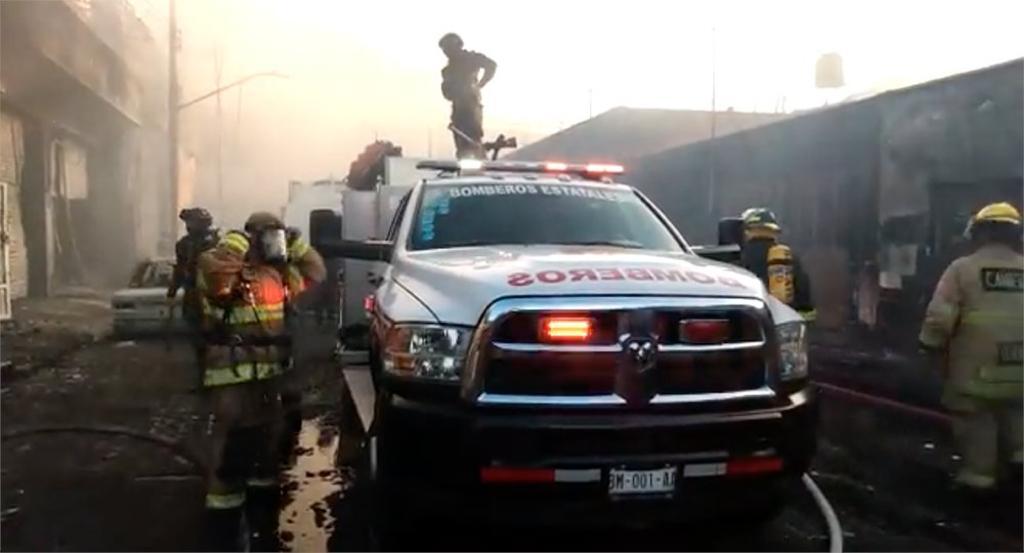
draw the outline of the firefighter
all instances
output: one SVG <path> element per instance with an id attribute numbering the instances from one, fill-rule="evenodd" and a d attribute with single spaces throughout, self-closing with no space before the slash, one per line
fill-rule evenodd
<path id="1" fill-rule="evenodd" d="M 196 289 L 197 267 L 199 256 L 204 252 L 216 246 L 220 238 L 219 229 L 213 226 L 212 216 L 206 209 L 199 207 L 182 209 L 178 217 L 186 224 L 186 234 L 175 245 L 175 263 L 171 281 L 167 289 L 168 316 L 172 318 L 178 290 L 184 289 L 183 300 L 181 304 L 181 315 L 189 329 L 192 346 L 198 368 L 197 377 L 201 387 L 203 359 L 205 352 L 205 343 L 201 336 L 202 304 L 200 296 Z M 168 348 L 171 339 L 168 333 Z"/>
<path id="2" fill-rule="evenodd" d="M 811 322 L 816 318 L 816 311 L 813 305 L 809 280 L 802 267 L 799 259 L 788 246 L 779 242 L 781 229 L 773 212 L 765 208 L 749 208 L 742 215 L 744 235 L 741 256 L 741 262 L 744 267 L 759 277 L 773 296 L 797 310 L 806 321 Z"/>
<path id="3" fill-rule="evenodd" d="M 200 254 L 216 246 L 220 238 L 218 229 L 214 227 L 211 214 L 203 207 L 182 209 L 178 216 L 186 225 L 187 234 L 176 242 L 175 249 L 175 263 L 172 278 L 167 291 L 167 299 L 172 302 L 180 289 L 184 289 L 184 300 L 182 306 L 182 315 L 191 328 L 198 330 L 202 314 L 201 302 L 196 291 L 196 265 Z"/>
<path id="4" fill-rule="evenodd" d="M 287 305 L 302 291 L 301 261 L 296 262 L 294 272 L 287 256 L 292 252 L 300 254 L 297 259 L 313 259 L 297 240 L 289 246 L 284 224 L 270 213 L 255 213 L 246 221 L 245 232 L 229 231 L 213 249 L 199 255 L 197 285 L 203 305 L 203 335 L 207 348 L 204 364 L 204 384 L 213 417 L 206 502 L 212 545 L 221 551 L 241 548 L 241 523 L 248 496 L 262 496 L 271 499 L 278 497 L 276 474 L 281 420 L 281 394 L 282 376 L 291 363 L 291 343 L 286 322 Z"/>
<path id="5" fill-rule="evenodd" d="M 1024 258 L 1016 249 L 1021 239 L 1021 215 L 1009 203 L 995 203 L 982 208 L 970 221 L 965 232 L 975 248 L 974 253 L 954 260 L 940 278 L 928 307 L 919 337 L 920 345 L 926 352 L 943 356 L 945 379 L 943 402 L 954 415 L 954 437 L 963 460 L 963 466 L 954 479 L 954 484 L 968 489 L 985 491 L 995 488 L 1003 460 L 1019 466 L 1022 460 L 1022 384 L 1024 369 L 1021 353 L 1024 330 Z"/>
<path id="6" fill-rule="evenodd" d="M 480 90 L 493 79 L 497 66 L 495 62 L 481 53 L 466 50 L 460 36 L 454 33 L 447 33 L 440 39 L 439 46 L 448 59 L 448 64 L 442 69 L 442 95 L 452 103 L 451 123 L 456 149 L 456 158 L 473 158 L 482 159 L 486 156 L 483 147 L 482 108 Z"/>

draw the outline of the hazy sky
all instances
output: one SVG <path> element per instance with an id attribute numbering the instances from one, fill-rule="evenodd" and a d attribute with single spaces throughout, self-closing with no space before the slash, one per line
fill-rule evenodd
<path id="1" fill-rule="evenodd" d="M 718 109 L 774 111 L 784 102 L 786 111 L 817 106 L 855 94 L 903 86 L 1024 56 L 1018 23 L 1024 19 L 1024 2 L 996 1 L 944 2 L 930 1 L 732 1 L 514 1 L 489 3 L 447 0 L 373 2 L 346 0 L 178 0 L 184 97 L 189 98 L 214 88 L 218 56 L 224 83 L 255 71 L 278 70 L 291 78 L 257 80 L 222 97 L 222 131 L 227 195 L 234 204 L 278 206 L 283 203 L 288 179 L 307 180 L 346 172 L 351 159 L 376 136 L 403 145 L 407 155 L 451 154 L 450 138 L 445 130 L 449 108 L 439 92 L 440 70 L 445 61 L 435 43 L 447 31 L 460 32 L 469 48 L 486 53 L 498 62 L 497 78 L 484 91 L 486 134 L 511 133 L 528 142 L 615 106 L 710 109 L 714 57 Z M 814 89 L 814 64 L 819 55 L 833 50 L 843 56 L 847 87 L 827 93 Z M 160 37 L 166 37 L 166 0 L 132 0 Z M 212 101 L 186 112 L 186 123 L 196 132 L 216 129 Z M 203 184 L 210 177 L 209 167 L 200 166 Z"/>

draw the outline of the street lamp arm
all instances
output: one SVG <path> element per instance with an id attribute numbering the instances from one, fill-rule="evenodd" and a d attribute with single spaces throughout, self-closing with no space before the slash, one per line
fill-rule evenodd
<path id="1" fill-rule="evenodd" d="M 227 90 L 243 84 L 250 80 L 261 77 L 270 77 L 287 78 L 287 75 L 274 71 L 266 72 L 255 73 L 241 78 L 231 83 L 216 89 L 203 95 L 181 104 L 177 108 L 179 111 L 183 109 Z"/>

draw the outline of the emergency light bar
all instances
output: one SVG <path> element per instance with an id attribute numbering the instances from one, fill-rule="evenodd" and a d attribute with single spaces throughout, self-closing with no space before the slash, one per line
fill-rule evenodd
<path id="1" fill-rule="evenodd" d="M 505 161 L 486 161 L 474 159 L 464 159 L 462 160 L 428 160 L 417 163 L 416 169 L 435 170 L 446 172 L 471 174 L 481 172 L 554 174 L 569 174 L 587 178 L 602 178 L 623 173 L 624 169 L 621 165 L 600 163 L 582 164 L 572 164 L 561 162 L 527 162 Z"/>

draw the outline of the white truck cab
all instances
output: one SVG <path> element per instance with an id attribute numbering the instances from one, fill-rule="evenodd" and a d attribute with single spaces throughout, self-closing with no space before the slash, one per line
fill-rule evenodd
<path id="1" fill-rule="evenodd" d="M 622 170 L 614 166 L 469 161 L 420 163 L 443 174 L 421 182 L 403 197 L 385 240 L 368 242 L 322 240 L 315 244 L 323 254 L 385 263 L 370 309 L 370 359 L 377 396 L 375 421 L 371 430 L 375 474 L 384 504 L 403 512 L 383 515 L 391 521 L 406 520 L 412 504 L 451 501 L 478 515 L 510 508 L 527 517 L 578 507 L 597 520 L 653 517 L 678 520 L 738 511 L 763 520 L 779 510 L 785 485 L 804 472 L 813 453 L 816 415 L 809 385 L 805 324 L 795 311 L 771 297 L 758 279 L 742 268 L 698 255 L 658 209 L 636 189 L 610 180 Z M 660 507 L 639 506 L 629 499 L 653 500 Z M 444 516 L 444 508 L 410 511 Z M 694 501 L 707 493 L 714 500 Z"/>

